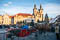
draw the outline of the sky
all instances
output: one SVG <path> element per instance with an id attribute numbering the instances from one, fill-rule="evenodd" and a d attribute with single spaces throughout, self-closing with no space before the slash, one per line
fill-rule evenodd
<path id="1" fill-rule="evenodd" d="M 40 9 L 40 3 L 42 5 L 43 11 L 44 16 L 46 13 L 47 13 L 49 17 L 53 17 L 53 18 L 57 16 L 58 15 L 60 15 L 60 0 L 0 0 L 0 15 L 2 15 L 6 14 L 6 13 L 10 15 L 14 15 L 18 13 L 26 13 L 33 14 L 34 3 L 35 5 L 36 3 L 37 9 Z"/>

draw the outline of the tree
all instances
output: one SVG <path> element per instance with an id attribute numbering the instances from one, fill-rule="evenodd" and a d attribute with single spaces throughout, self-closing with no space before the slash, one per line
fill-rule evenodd
<path id="1" fill-rule="evenodd" d="M 45 18 L 45 22 L 48 23 L 49 23 L 49 18 L 47 13 L 46 12 Z"/>

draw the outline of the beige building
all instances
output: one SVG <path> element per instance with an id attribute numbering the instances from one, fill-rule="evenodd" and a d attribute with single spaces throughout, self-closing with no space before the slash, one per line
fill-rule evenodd
<path id="1" fill-rule="evenodd" d="M 36 5 L 36 3 L 34 6 L 33 13 L 36 23 L 39 19 L 39 21 L 43 21 L 43 9 L 41 5 L 40 4 L 40 8 L 41 9 L 37 10 Z"/>
<path id="2" fill-rule="evenodd" d="M 33 18 L 35 16 L 32 16 L 32 14 L 23 13 L 19 13 L 13 16 L 9 16 L 8 14 L 6 14 L 2 16 L 0 16 L 0 26 L 1 24 L 5 25 L 16 24 L 17 22 L 24 21 L 24 20 L 29 18 Z"/>
<path id="3" fill-rule="evenodd" d="M 7 25 L 11 24 L 11 19 L 9 15 L 8 14 L 4 14 L 6 15 L 3 15 L 3 25 Z"/>
<path id="4" fill-rule="evenodd" d="M 25 20 L 27 18 L 33 18 L 32 14 L 23 13 L 19 13 L 15 15 L 14 18 L 14 24 L 16 24 L 18 22 Z"/>
<path id="5" fill-rule="evenodd" d="M 2 24 L 3 20 L 2 21 L 2 16 L 0 16 L 0 26 Z"/>

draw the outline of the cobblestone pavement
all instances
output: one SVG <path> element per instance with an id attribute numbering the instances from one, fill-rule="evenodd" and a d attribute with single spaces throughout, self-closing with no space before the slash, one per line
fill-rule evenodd
<path id="1" fill-rule="evenodd" d="M 13 40 L 58 40 L 56 38 L 56 34 L 51 32 L 44 32 L 46 33 L 42 32 L 43 33 L 39 32 L 41 33 L 37 32 L 35 33 L 33 33 L 28 36 L 24 37 L 17 37 L 15 36 Z M 9 37 L 7 40 L 11 40 Z"/>

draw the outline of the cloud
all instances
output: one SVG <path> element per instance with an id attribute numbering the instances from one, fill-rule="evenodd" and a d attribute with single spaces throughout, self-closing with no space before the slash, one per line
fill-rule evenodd
<path id="1" fill-rule="evenodd" d="M 12 2 L 8 2 L 8 4 L 12 4 Z"/>
<path id="2" fill-rule="evenodd" d="M 60 5 L 56 4 L 50 4 L 52 3 L 44 5 L 43 4 L 44 14 L 49 13 L 47 14 L 51 17 L 57 17 L 55 16 L 60 15 Z"/>
<path id="3" fill-rule="evenodd" d="M 16 13 L 31 13 L 32 14 L 33 13 L 33 7 L 25 7 L 24 6 L 22 7 L 21 5 L 20 7 L 16 6 L 9 8 L 0 9 L 1 10 L 1 13 L 0 14 L 3 13 L 5 14 L 5 13 L 8 13 L 9 15 L 15 15 Z M 52 3 L 44 4 L 42 6 L 43 7 L 43 14 L 45 15 L 47 13 L 49 15 L 49 17 L 56 17 L 57 15 L 60 15 L 60 5 L 59 4 L 52 4 Z M 40 5 L 37 5 L 38 8 L 40 8 Z M 12 4 L 12 2 L 10 2 L 8 4 Z M 7 6 L 7 5 L 6 5 Z M 5 12 L 5 13 L 4 12 Z"/>
<path id="4" fill-rule="evenodd" d="M 4 6 L 8 6 L 8 4 L 4 4 Z"/>
<path id="5" fill-rule="evenodd" d="M 10 15 L 14 15 L 18 13 L 28 13 L 33 14 L 30 12 L 34 12 L 31 10 L 34 10 L 30 7 L 26 7 L 28 8 L 22 7 L 11 7 L 13 8 L 8 8 L 0 9 L 0 11 L 1 9 L 0 14 L 2 13 L 5 14 L 6 13 Z"/>
<path id="6" fill-rule="evenodd" d="M 46 13 L 50 16 L 48 17 L 53 17 L 53 18 L 57 16 L 58 15 L 60 15 L 60 5 L 55 3 L 49 3 L 45 4 L 42 4 L 43 12 L 44 16 Z M 37 5 L 37 8 L 40 9 L 40 5 Z"/>
<path id="7" fill-rule="evenodd" d="M 12 4 L 12 2 L 8 2 L 8 3 L 3 4 L 3 6 L 7 6 L 6 7 Z"/>

